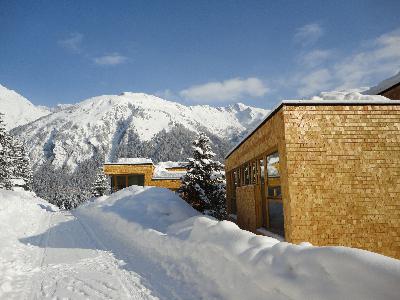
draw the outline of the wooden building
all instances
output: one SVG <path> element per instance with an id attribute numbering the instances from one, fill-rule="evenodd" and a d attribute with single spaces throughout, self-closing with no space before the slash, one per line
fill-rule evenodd
<path id="1" fill-rule="evenodd" d="M 366 94 L 375 95 L 381 95 L 387 98 L 394 100 L 399 100 L 400 98 L 400 72 L 394 76 L 384 80 L 377 85 L 371 88 L 367 91 L 365 92 Z"/>
<path id="2" fill-rule="evenodd" d="M 227 205 L 230 216 L 242 228 L 258 233 L 269 235 L 277 235 L 292 243 L 309 242 L 315 245 L 341 245 L 365 249 L 394 257 L 400 258 L 400 101 L 391 100 L 383 101 L 302 101 L 283 101 L 269 114 L 261 124 L 228 153 L 225 162 L 227 185 Z"/>
<path id="3" fill-rule="evenodd" d="M 154 186 L 163 187 L 175 191 L 181 186 L 181 178 L 186 172 L 185 166 L 188 163 L 184 162 L 162 162 L 154 165 L 151 159 L 141 158 L 122 158 L 115 162 L 111 162 L 105 163 L 103 168 L 105 174 L 110 176 L 111 180 L 111 186 L 113 191 L 116 191 L 132 185 L 147 186 Z"/>

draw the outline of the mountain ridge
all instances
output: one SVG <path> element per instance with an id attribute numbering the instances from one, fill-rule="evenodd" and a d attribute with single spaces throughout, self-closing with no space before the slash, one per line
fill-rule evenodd
<path id="1" fill-rule="evenodd" d="M 41 117 L 51 113 L 49 109 L 45 107 L 41 106 L 36 106 L 27 99 L 15 91 L 8 88 L 0 84 L 0 112 L 4 114 L 4 120 L 6 124 L 6 129 L 9 130 L 19 126 L 24 125 L 31 122 L 36 120 Z"/>
<path id="2" fill-rule="evenodd" d="M 32 160 L 36 168 L 49 159 L 58 168 L 68 165 L 72 170 L 82 161 L 91 157 L 98 152 L 102 152 L 106 159 L 112 160 L 122 155 L 131 156 L 135 153 L 145 155 L 147 149 L 154 154 L 152 158 L 156 161 L 170 155 L 157 154 L 156 150 L 160 147 L 160 143 L 169 139 L 173 149 L 174 139 L 179 140 L 178 147 L 183 147 L 180 157 L 189 154 L 191 140 L 183 141 L 184 136 L 194 138 L 200 131 L 204 131 L 210 135 L 217 148 L 224 143 L 223 149 L 216 150 L 222 157 L 225 150 L 243 133 L 259 122 L 269 111 L 249 106 L 242 103 L 237 103 L 222 107 L 214 107 L 207 105 L 198 105 L 188 106 L 144 93 L 125 92 L 118 95 L 102 95 L 89 98 L 72 105 L 64 105 L 50 113 L 32 122 L 13 129 L 12 133 L 25 140 Z M 141 148 L 140 152 L 132 150 Z"/>

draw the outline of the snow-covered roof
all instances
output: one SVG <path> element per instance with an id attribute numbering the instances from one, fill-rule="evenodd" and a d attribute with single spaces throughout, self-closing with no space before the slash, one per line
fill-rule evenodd
<path id="1" fill-rule="evenodd" d="M 187 166 L 188 162 L 183 162 L 177 161 L 179 162 L 173 161 L 168 161 L 164 162 L 160 162 L 156 165 L 167 169 L 172 168 L 185 168 Z"/>
<path id="2" fill-rule="evenodd" d="M 368 90 L 363 93 L 369 95 L 379 94 L 392 87 L 398 84 L 400 84 L 400 70 L 397 74 L 380 82 L 378 85 L 372 87 Z"/>
<path id="3" fill-rule="evenodd" d="M 188 162 L 178 162 L 169 161 L 165 162 L 161 162 L 156 165 L 153 174 L 153 179 L 181 179 L 184 174 L 186 174 L 186 171 L 171 171 L 166 169 L 171 168 L 182 168 L 186 166 Z"/>
<path id="4" fill-rule="evenodd" d="M 149 158 L 120 158 L 115 162 L 105 162 L 106 165 L 111 165 L 116 164 L 121 165 L 119 164 L 134 165 L 149 164 L 153 164 L 152 160 Z"/>
<path id="5" fill-rule="evenodd" d="M 167 161 L 165 162 L 160 162 L 157 164 L 155 166 L 152 179 L 180 179 L 187 171 L 172 171 L 167 169 L 174 168 L 184 168 L 189 162 L 181 162 Z M 105 162 L 105 165 L 122 165 L 120 164 L 127 165 L 146 165 L 150 164 L 153 165 L 153 161 L 148 158 L 120 158 L 115 162 Z"/>
<path id="6" fill-rule="evenodd" d="M 392 100 L 385 98 L 383 98 L 388 100 L 379 100 L 375 98 L 370 100 L 283 100 L 272 109 L 262 121 L 258 123 L 253 130 L 252 130 L 246 135 L 236 144 L 232 147 L 226 155 L 225 158 L 226 159 L 242 144 L 277 112 L 285 105 L 298 106 L 304 106 L 327 105 L 341 106 L 358 105 L 400 105 L 400 100 Z"/>

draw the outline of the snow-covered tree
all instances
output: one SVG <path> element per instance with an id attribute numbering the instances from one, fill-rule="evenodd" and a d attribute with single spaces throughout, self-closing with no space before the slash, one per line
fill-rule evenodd
<path id="1" fill-rule="evenodd" d="M 4 122 L 3 118 L 4 114 L 0 113 L 0 189 L 11 189 L 11 176 L 13 171 L 12 164 L 11 156 L 12 154 L 11 141 L 10 137 L 6 131 Z"/>
<path id="2" fill-rule="evenodd" d="M 104 173 L 102 169 L 103 168 L 99 168 L 97 172 L 96 178 L 93 184 L 91 193 L 93 197 L 97 197 L 105 195 L 110 189 L 109 181 L 107 176 Z"/>
<path id="3" fill-rule="evenodd" d="M 26 152 L 24 145 L 19 140 L 14 138 L 12 144 L 12 156 L 13 174 L 12 176 L 14 181 L 13 185 L 21 187 L 27 190 L 31 190 L 32 186 L 33 177 L 31 168 L 30 164 L 30 160 Z"/>
<path id="4" fill-rule="evenodd" d="M 182 184 L 179 190 L 180 196 L 200 212 L 216 217 L 218 219 L 224 219 L 226 216 L 225 193 L 225 178 L 223 170 L 223 165 L 219 162 L 213 160 L 215 154 L 212 150 L 210 144 L 210 139 L 203 133 L 201 133 L 198 139 L 193 142 L 193 158 L 188 159 L 187 173 L 182 177 Z"/>

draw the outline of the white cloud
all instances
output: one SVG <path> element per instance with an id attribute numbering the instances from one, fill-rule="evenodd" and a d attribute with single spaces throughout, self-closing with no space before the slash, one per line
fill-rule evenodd
<path id="1" fill-rule="evenodd" d="M 333 53 L 333 51 L 329 50 L 317 49 L 303 54 L 299 56 L 299 62 L 303 65 L 307 67 L 315 67 L 321 64 L 331 57 Z"/>
<path id="2" fill-rule="evenodd" d="M 71 33 L 67 38 L 58 41 L 58 44 L 68 50 L 76 53 L 80 53 L 81 51 L 81 46 L 84 35 L 80 33 Z"/>
<path id="3" fill-rule="evenodd" d="M 322 91 L 330 88 L 331 75 L 328 69 L 319 69 L 317 70 L 312 72 L 300 78 L 300 86 L 298 89 L 298 94 L 301 96 L 305 96 L 314 94 L 317 91 Z"/>
<path id="4" fill-rule="evenodd" d="M 317 40 L 323 36 L 324 32 L 323 28 L 317 23 L 311 23 L 303 26 L 297 29 L 294 38 L 295 42 L 302 44 L 304 46 L 314 44 Z"/>
<path id="5" fill-rule="evenodd" d="M 400 29 L 392 32 L 382 35 L 373 41 L 367 48 L 344 59 L 333 67 L 340 88 L 344 88 L 377 83 L 376 81 L 392 75 L 400 69 Z"/>
<path id="6" fill-rule="evenodd" d="M 106 55 L 99 57 L 93 58 L 93 61 L 98 65 L 109 66 L 118 65 L 126 62 L 128 58 L 117 53 L 111 53 L 113 54 Z"/>
<path id="7" fill-rule="evenodd" d="M 400 70 L 400 29 L 384 34 L 369 42 L 367 45 L 335 62 L 312 70 L 302 71 L 294 75 L 290 81 L 292 84 L 297 85 L 297 89 L 298 95 L 302 97 L 307 96 L 314 95 L 322 91 L 331 90 L 353 89 L 362 86 L 364 87 L 377 84 L 381 80 L 391 76 Z"/>
<path id="8" fill-rule="evenodd" d="M 255 77 L 251 77 L 246 79 L 236 78 L 230 79 L 220 82 L 211 82 L 200 85 L 195 85 L 183 90 L 179 93 L 181 97 L 191 100 L 202 102 L 221 101 L 219 102 L 230 101 L 235 101 L 247 97 L 260 97 L 265 95 L 269 90 L 261 80 Z"/>

